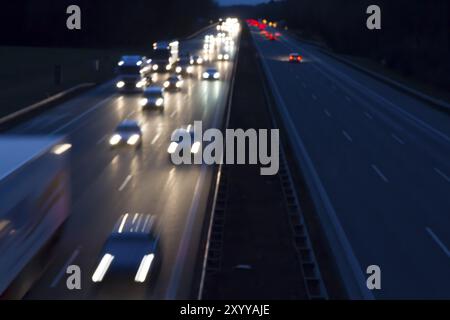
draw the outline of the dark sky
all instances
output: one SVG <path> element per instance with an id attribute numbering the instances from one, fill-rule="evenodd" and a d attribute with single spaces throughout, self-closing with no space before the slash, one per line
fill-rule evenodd
<path id="1" fill-rule="evenodd" d="M 219 4 L 222 5 L 226 5 L 243 4 L 257 4 L 265 2 L 268 2 L 268 0 L 218 0 Z"/>

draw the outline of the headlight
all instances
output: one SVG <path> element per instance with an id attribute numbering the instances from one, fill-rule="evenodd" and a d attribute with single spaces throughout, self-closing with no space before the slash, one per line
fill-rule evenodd
<path id="1" fill-rule="evenodd" d="M 182 86 L 182 81 L 177 81 L 176 83 L 176 87 L 179 88 Z"/>
<path id="2" fill-rule="evenodd" d="M 118 83 L 117 81 L 116 87 L 119 88 L 123 88 L 125 86 L 125 82 L 123 81 L 119 81 Z"/>
<path id="3" fill-rule="evenodd" d="M 138 66 L 142 65 L 142 61 L 139 61 L 135 64 Z"/>
<path id="4" fill-rule="evenodd" d="M 222 60 L 223 59 L 223 55 L 221 54 L 219 54 L 218 57 L 219 60 Z"/>
<path id="5" fill-rule="evenodd" d="M 140 137 L 138 134 L 133 134 L 132 136 L 128 138 L 127 143 L 129 145 L 135 145 L 138 141 Z"/>
<path id="6" fill-rule="evenodd" d="M 176 67 L 176 72 L 179 73 L 182 71 L 182 68 L 179 66 Z"/>
<path id="7" fill-rule="evenodd" d="M 147 105 L 148 101 L 148 99 L 146 98 L 141 98 L 139 102 L 140 106 L 144 106 Z"/>
<path id="8" fill-rule="evenodd" d="M 197 60 L 197 64 L 202 64 L 203 63 L 203 59 L 202 58 L 198 58 Z"/>
<path id="9" fill-rule="evenodd" d="M 159 66 L 156 64 L 152 66 L 152 68 L 154 71 L 158 70 Z"/>
<path id="10" fill-rule="evenodd" d="M 190 59 L 190 64 L 194 64 L 194 60 L 192 59 Z"/>
<path id="11" fill-rule="evenodd" d="M 169 155 L 170 154 L 174 153 L 177 148 L 178 144 L 177 142 L 171 142 L 169 146 L 167 152 L 168 150 Z"/>
<path id="12" fill-rule="evenodd" d="M 164 102 L 163 98 L 158 98 L 155 103 L 155 105 L 159 107 L 160 106 L 162 106 Z"/>
<path id="13" fill-rule="evenodd" d="M 191 148 L 191 153 L 192 153 L 196 154 L 199 150 L 201 145 L 201 143 L 197 141 L 197 142 L 194 143 Z"/>
<path id="14" fill-rule="evenodd" d="M 138 81 L 140 82 L 137 82 L 135 86 L 137 87 L 135 88 L 142 88 L 144 86 L 144 82 L 142 81 Z"/>
<path id="15" fill-rule="evenodd" d="M 186 69 L 187 73 L 192 73 L 193 71 L 193 67 L 192 66 L 188 66 Z"/>
<path id="16" fill-rule="evenodd" d="M 224 57 L 225 60 L 228 60 L 229 59 L 229 55 L 227 54 L 225 54 Z"/>
<path id="17" fill-rule="evenodd" d="M 219 79 L 220 75 L 219 72 L 215 72 L 217 73 L 214 73 L 214 77 L 215 79 Z"/>
<path id="18" fill-rule="evenodd" d="M 165 81 L 163 85 L 165 88 L 169 87 L 170 83 L 169 81 Z"/>
<path id="19" fill-rule="evenodd" d="M 118 64 L 118 66 L 122 66 L 124 63 L 124 61 L 119 61 Z"/>
<path id="20" fill-rule="evenodd" d="M 172 66 L 170 65 L 172 64 L 168 64 L 167 66 L 166 64 L 166 70 L 170 70 Z"/>
<path id="21" fill-rule="evenodd" d="M 109 141 L 110 145 L 117 145 L 121 140 L 121 136 L 118 134 L 114 134 L 110 139 Z"/>
<path id="22" fill-rule="evenodd" d="M 203 78 L 206 78 L 204 79 L 209 78 L 209 74 L 206 72 L 203 73 Z"/>

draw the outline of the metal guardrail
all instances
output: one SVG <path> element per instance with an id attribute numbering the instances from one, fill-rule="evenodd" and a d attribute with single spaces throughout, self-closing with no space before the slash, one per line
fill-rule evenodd
<path id="1" fill-rule="evenodd" d="M 94 86 L 96 83 L 83 83 L 78 85 L 56 94 L 50 97 L 29 106 L 8 115 L 0 118 L 0 128 L 6 125 L 11 122 L 18 121 L 18 120 L 27 116 L 34 112 L 41 111 L 39 110 L 46 107 L 50 104 L 55 102 L 63 98 L 80 90 L 86 89 Z"/>
<path id="2" fill-rule="evenodd" d="M 221 210 L 219 214 L 223 212 L 223 208 L 218 207 L 217 204 L 219 197 L 220 186 L 222 178 L 224 165 L 220 163 L 218 171 L 215 185 L 213 202 L 207 236 L 205 249 L 205 253 L 203 259 L 202 269 L 199 290 L 197 298 L 199 300 L 201 300 L 203 295 L 205 279 L 208 271 L 208 260 L 210 257 L 211 241 L 213 234 L 213 230 L 214 222 L 216 218 L 216 211 Z M 232 76 L 228 97 L 227 106 L 227 112 L 224 127 L 228 128 L 231 112 L 231 108 L 236 72 L 237 67 L 239 58 L 240 44 L 242 31 L 239 35 L 237 49 L 235 53 L 235 62 L 233 67 Z"/>

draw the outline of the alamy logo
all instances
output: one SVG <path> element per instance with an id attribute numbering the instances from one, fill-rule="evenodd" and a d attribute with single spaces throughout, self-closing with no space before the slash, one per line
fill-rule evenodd
<path id="1" fill-rule="evenodd" d="M 220 130 L 212 128 L 203 132 L 201 121 L 195 121 L 193 126 L 189 126 L 185 129 L 180 129 L 176 130 L 172 133 L 171 140 L 168 151 L 170 155 L 172 163 L 176 165 L 187 164 L 250 164 L 254 165 L 261 164 L 260 175 L 274 175 L 278 173 L 279 167 L 279 129 L 249 129 L 245 131 L 242 129 L 225 129 L 225 138 Z"/>
<path id="2" fill-rule="evenodd" d="M 67 19 L 66 21 L 66 25 L 69 30 L 81 30 L 81 10 L 79 6 L 75 5 L 71 5 L 66 9 L 66 13 L 70 15 Z"/>
<path id="3" fill-rule="evenodd" d="M 366 25 L 369 30 L 377 30 L 381 29 L 381 10 L 379 6 L 377 5 L 371 5 L 367 8 L 366 13 L 371 15 L 367 18 Z"/>
<path id="4" fill-rule="evenodd" d="M 371 265 L 367 267 L 366 272 L 369 276 L 366 281 L 366 285 L 369 290 L 380 290 L 381 288 L 381 270 L 379 266 L 377 265 Z"/>

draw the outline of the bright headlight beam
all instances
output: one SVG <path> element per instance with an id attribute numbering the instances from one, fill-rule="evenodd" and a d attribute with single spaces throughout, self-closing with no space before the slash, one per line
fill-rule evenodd
<path id="1" fill-rule="evenodd" d="M 163 98 L 158 98 L 155 103 L 156 106 L 162 106 L 164 102 Z"/>
<path id="2" fill-rule="evenodd" d="M 122 137 L 118 134 L 114 134 L 110 139 L 109 141 L 111 145 L 116 145 L 120 142 L 121 138 Z"/>
<path id="3" fill-rule="evenodd" d="M 125 86 L 125 85 L 124 81 L 121 81 L 117 82 L 116 86 L 117 88 L 121 88 Z"/>
<path id="4" fill-rule="evenodd" d="M 143 283 L 146 279 L 152 263 L 154 259 L 154 254 L 148 254 L 143 257 L 135 277 L 134 281 L 137 282 Z"/>
<path id="5" fill-rule="evenodd" d="M 197 141 L 195 142 L 194 143 L 191 148 L 191 153 L 192 153 L 196 154 L 199 150 L 201 145 L 201 143 Z"/>
<path id="6" fill-rule="evenodd" d="M 138 141 L 140 138 L 141 137 L 137 134 L 133 134 L 132 136 L 128 138 L 127 143 L 129 145 L 135 145 Z"/>
<path id="7" fill-rule="evenodd" d="M 114 258 L 111 254 L 107 253 L 102 258 L 92 277 L 92 281 L 95 282 L 101 282 L 103 279 L 112 262 Z"/>
<path id="8" fill-rule="evenodd" d="M 141 98 L 139 102 L 140 106 L 144 106 L 147 105 L 148 101 L 148 99 L 146 98 Z"/>
<path id="9" fill-rule="evenodd" d="M 53 153 L 57 155 L 60 155 L 64 153 L 69 150 L 72 146 L 71 144 L 67 144 L 67 143 L 65 144 L 58 145 L 53 149 Z"/>
<path id="10" fill-rule="evenodd" d="M 169 146 L 167 152 L 168 150 L 169 155 L 170 154 L 174 153 L 178 145 L 179 144 L 175 142 L 171 142 Z"/>

